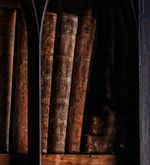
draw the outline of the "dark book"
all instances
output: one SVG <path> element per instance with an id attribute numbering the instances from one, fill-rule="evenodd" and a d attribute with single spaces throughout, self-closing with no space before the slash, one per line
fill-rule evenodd
<path id="1" fill-rule="evenodd" d="M 12 9 L 0 8 L 0 152 L 8 152 L 9 148 L 9 134 L 10 122 L 11 102 L 12 87 L 13 67 L 14 47 L 15 35 L 16 14 L 16 10 Z"/>
<path id="2" fill-rule="evenodd" d="M 11 120 L 11 140 L 10 138 L 11 144 L 11 150 L 12 152 L 21 153 L 27 153 L 28 151 L 28 58 L 27 37 L 27 32 L 23 11 L 19 10 L 17 11 L 16 32 L 15 46 L 14 71 L 14 79 L 13 83 L 14 87 L 13 101 L 12 105 L 13 105 L 12 109 Z"/>
<path id="3" fill-rule="evenodd" d="M 51 88 L 52 74 L 53 58 L 54 50 L 55 36 L 56 26 L 57 14 L 49 11 L 46 14 L 44 22 L 43 32 L 42 39 L 42 47 L 41 66 L 41 129 L 42 133 L 41 138 L 41 152 L 43 153 L 47 153 L 48 135 L 49 116 L 50 102 Z"/>
<path id="4" fill-rule="evenodd" d="M 76 35 L 78 24 L 78 17 L 72 14 L 64 13 L 62 15 L 58 17 L 57 22 L 56 40 L 55 45 L 53 69 L 53 73 L 51 97 L 50 112 L 49 133 L 48 152 L 60 153 L 64 153 L 65 151 L 66 130 L 67 126 L 67 121 L 69 105 L 70 93 L 71 86 L 72 72 L 74 56 L 74 52 L 76 39 Z"/>
<path id="5" fill-rule="evenodd" d="M 70 97 L 69 110 L 69 114 L 67 128 L 67 133 L 66 148 L 67 152 L 72 153 L 78 153 L 80 152 L 80 148 L 81 136 L 83 119 L 84 109 L 86 97 L 87 88 L 89 76 L 89 72 L 90 68 L 93 46 L 95 35 L 96 25 L 96 21 L 92 15 L 92 11 L 89 9 L 82 18 L 80 23 L 78 27 L 78 31 L 76 44 L 74 62 L 73 69 L 73 73 L 71 89 Z"/>

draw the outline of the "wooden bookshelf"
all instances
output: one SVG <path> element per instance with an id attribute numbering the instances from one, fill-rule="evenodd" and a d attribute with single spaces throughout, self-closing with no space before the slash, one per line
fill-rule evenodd
<path id="1" fill-rule="evenodd" d="M 24 165 L 28 164 L 28 156 L 25 154 L 0 154 L 0 165 L 15 165 L 19 164 Z"/>
<path id="2" fill-rule="evenodd" d="M 43 154 L 42 157 L 42 165 L 102 165 L 115 165 L 116 163 L 117 157 L 114 155 L 78 155 L 60 154 Z M 14 165 L 19 164 L 23 165 L 28 164 L 28 156 L 24 154 L 0 154 L 0 165 Z"/>
<path id="3" fill-rule="evenodd" d="M 149 142 L 150 134 L 149 127 L 150 116 L 149 115 L 150 106 L 149 95 L 150 97 L 149 90 L 150 92 L 149 84 L 150 78 L 149 74 L 150 68 L 149 51 L 150 36 L 149 29 L 146 27 L 149 27 L 150 14 L 149 1 L 147 0 L 139 0 L 139 18 L 140 22 L 138 26 L 140 29 L 139 34 L 140 32 L 139 43 L 140 50 L 139 54 L 140 60 L 139 58 L 140 65 L 139 76 L 140 74 L 139 81 L 139 86 L 140 90 L 139 93 L 140 97 L 139 98 L 139 114 L 140 138 L 140 143 L 136 145 L 141 145 L 140 152 L 141 162 L 137 165 L 148 165 L 150 162 L 149 155 L 150 151 Z M 120 165 L 124 165 L 123 164 L 127 165 L 124 161 L 124 157 L 115 155 L 89 155 L 61 154 L 42 154 L 41 159 L 42 165 L 97 165 L 114 165 L 117 163 L 121 161 L 122 162 L 118 164 Z M 0 165 L 16 165 L 18 164 L 25 165 L 29 164 L 29 160 L 28 155 L 24 154 L 2 154 L 1 152 L 0 157 Z M 21 7 L 20 2 L 20 0 L 0 0 L 0 7 L 15 8 L 19 8 Z M 33 50 L 36 46 L 38 51 L 38 44 L 34 45 L 34 41 L 33 44 Z M 30 31 L 32 28 L 32 24 L 29 29 Z M 35 0 L 36 3 L 39 0 Z M 34 139 L 34 136 L 31 138 Z M 137 159 L 139 159 L 138 156 Z M 144 22 L 145 24 L 142 23 Z M 147 143 L 144 142 L 146 141 Z"/>
<path id="4" fill-rule="evenodd" d="M 102 165 L 100 164 L 105 165 L 115 165 L 116 161 L 116 156 L 112 155 L 75 155 L 67 154 L 69 155 L 65 154 L 43 154 L 42 157 L 42 165 L 58 165 L 56 164 L 61 165 Z"/>

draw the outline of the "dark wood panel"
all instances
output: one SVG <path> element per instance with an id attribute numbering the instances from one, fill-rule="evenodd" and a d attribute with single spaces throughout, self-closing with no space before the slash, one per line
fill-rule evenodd
<path id="1" fill-rule="evenodd" d="M 20 8 L 21 7 L 20 2 L 20 0 L 12 0 L 14 1 L 10 0 L 0 0 L 0 7 L 4 7 L 13 8 Z"/>
<path id="2" fill-rule="evenodd" d="M 20 165 L 25 165 L 29 164 L 28 160 L 28 156 L 24 154 L 15 154 L 11 155 L 10 153 L 10 155 L 6 154 L 0 154 L 0 165 L 11 165 L 9 164 L 13 165 L 22 164 Z"/>
<path id="3" fill-rule="evenodd" d="M 150 1 L 148 0 L 140 0 L 139 7 L 139 85 L 140 89 L 139 106 L 140 116 L 139 114 L 140 120 L 140 165 L 149 165 L 150 163 L 150 142 L 149 144 L 150 136 Z"/>
<path id="4" fill-rule="evenodd" d="M 40 67 L 40 62 L 39 43 L 39 28 L 38 24 L 37 15 L 35 8 L 34 0 L 21 0 L 21 4 L 25 13 L 26 22 L 27 24 L 28 44 L 28 94 L 28 134 L 29 154 L 29 158 L 30 164 L 36 165 L 40 165 L 40 110 L 41 106 L 40 91 L 40 72 L 41 74 Z"/>

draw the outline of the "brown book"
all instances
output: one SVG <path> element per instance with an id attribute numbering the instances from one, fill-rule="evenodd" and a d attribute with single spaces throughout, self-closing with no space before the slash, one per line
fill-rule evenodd
<path id="1" fill-rule="evenodd" d="M 48 150 L 49 152 L 60 153 L 64 153 L 65 151 L 66 130 L 69 105 L 70 92 L 71 84 L 72 73 L 74 54 L 75 45 L 77 28 L 78 24 L 78 17 L 72 14 L 64 13 L 57 19 L 57 29 L 56 33 L 55 52 L 54 59 L 53 76 L 52 83 L 51 100 L 50 113 L 49 136 L 48 140 L 49 140 Z"/>
<path id="2" fill-rule="evenodd" d="M 92 154 L 100 153 L 98 154 L 102 153 L 113 153 L 114 151 L 114 137 L 108 138 L 110 137 L 101 136 L 87 135 L 86 140 L 86 144 L 85 153 Z"/>
<path id="3" fill-rule="evenodd" d="M 42 41 L 42 47 L 41 66 L 41 132 L 42 130 L 41 139 L 41 152 L 43 153 L 47 153 L 48 135 L 48 128 L 49 118 L 50 100 L 51 90 L 52 72 L 53 59 L 54 49 L 55 36 L 56 26 L 57 14 L 56 14 L 52 12 L 48 11 L 46 14 L 44 23 Z"/>
<path id="4" fill-rule="evenodd" d="M 1 8 L 0 11 L 0 152 L 8 152 L 9 148 L 9 136 L 10 118 L 11 104 L 12 84 L 13 64 L 14 48 L 15 34 L 16 14 L 16 10 L 12 9 Z"/>
<path id="5" fill-rule="evenodd" d="M 25 21 L 23 13 L 20 9 L 17 12 L 17 17 L 16 36 L 15 49 L 14 70 L 14 96 L 13 100 L 14 100 L 11 118 L 12 123 L 11 124 L 11 135 L 12 139 L 11 140 L 11 148 L 12 152 L 21 153 L 27 153 L 28 151 L 28 58 L 27 39 L 27 33 Z"/>
<path id="6" fill-rule="evenodd" d="M 88 10 L 86 14 L 84 15 L 82 19 L 79 27 L 78 30 L 77 38 L 75 52 L 75 56 L 73 69 L 73 73 L 70 98 L 69 110 L 69 114 L 67 128 L 67 135 L 66 148 L 67 152 L 72 153 L 79 153 L 80 151 L 80 145 L 82 128 L 83 118 L 84 109 L 86 96 L 87 87 L 89 75 L 89 71 L 90 67 L 92 53 L 96 27 L 96 22 L 94 18 L 92 17 L 91 10 Z"/>

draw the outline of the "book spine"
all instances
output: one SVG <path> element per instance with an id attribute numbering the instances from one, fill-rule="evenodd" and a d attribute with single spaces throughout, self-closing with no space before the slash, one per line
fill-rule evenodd
<path id="1" fill-rule="evenodd" d="M 58 18 L 57 25 L 55 51 L 54 59 L 53 78 L 52 82 L 51 103 L 50 110 L 49 139 L 48 150 L 49 152 L 60 153 L 64 153 L 65 151 L 66 130 L 69 105 L 70 91 L 71 85 L 72 73 L 74 54 L 75 45 L 77 28 L 78 26 L 78 17 L 72 14 L 64 13 Z"/>
<path id="2" fill-rule="evenodd" d="M 43 153 L 47 153 L 48 130 L 49 118 L 50 100 L 51 90 L 52 72 L 53 59 L 54 49 L 55 36 L 56 26 L 57 14 L 56 14 L 52 12 L 47 12 L 45 18 L 43 30 L 42 43 L 42 47 L 41 66 L 41 107 L 41 132 L 42 130 L 41 139 L 41 152 Z"/>
<path id="3" fill-rule="evenodd" d="M 11 101 L 12 82 L 13 66 L 14 47 L 15 35 L 16 12 L 16 10 L 12 9 L 11 9 L 1 8 L 0 11 L 0 152 L 8 152 L 9 148 L 9 133 L 10 121 Z"/>
<path id="4" fill-rule="evenodd" d="M 92 154 L 100 154 L 113 153 L 114 151 L 114 141 L 107 140 L 107 137 L 101 136 L 87 135 L 86 138 L 86 144 L 85 153 Z"/>
<path id="5" fill-rule="evenodd" d="M 73 70 L 73 74 L 72 81 L 70 98 L 69 113 L 67 129 L 67 135 L 66 148 L 67 152 L 72 153 L 79 153 L 80 151 L 80 145 L 82 128 L 83 118 L 84 109 L 86 96 L 87 86 L 88 82 L 91 59 L 93 48 L 94 39 L 96 27 L 96 22 L 94 18 L 88 13 L 89 14 L 85 15 L 81 21 L 80 27 L 78 29 L 77 39 L 75 51 L 75 56 Z"/>
<path id="6" fill-rule="evenodd" d="M 12 111 L 11 119 L 12 123 L 12 128 L 11 132 L 12 136 L 11 143 L 11 148 L 12 152 L 21 153 L 27 153 L 28 151 L 28 58 L 27 39 L 27 33 L 25 21 L 24 17 L 23 12 L 18 10 L 17 13 L 17 18 L 16 35 L 15 50 L 14 69 L 14 96 L 14 103 Z"/>

